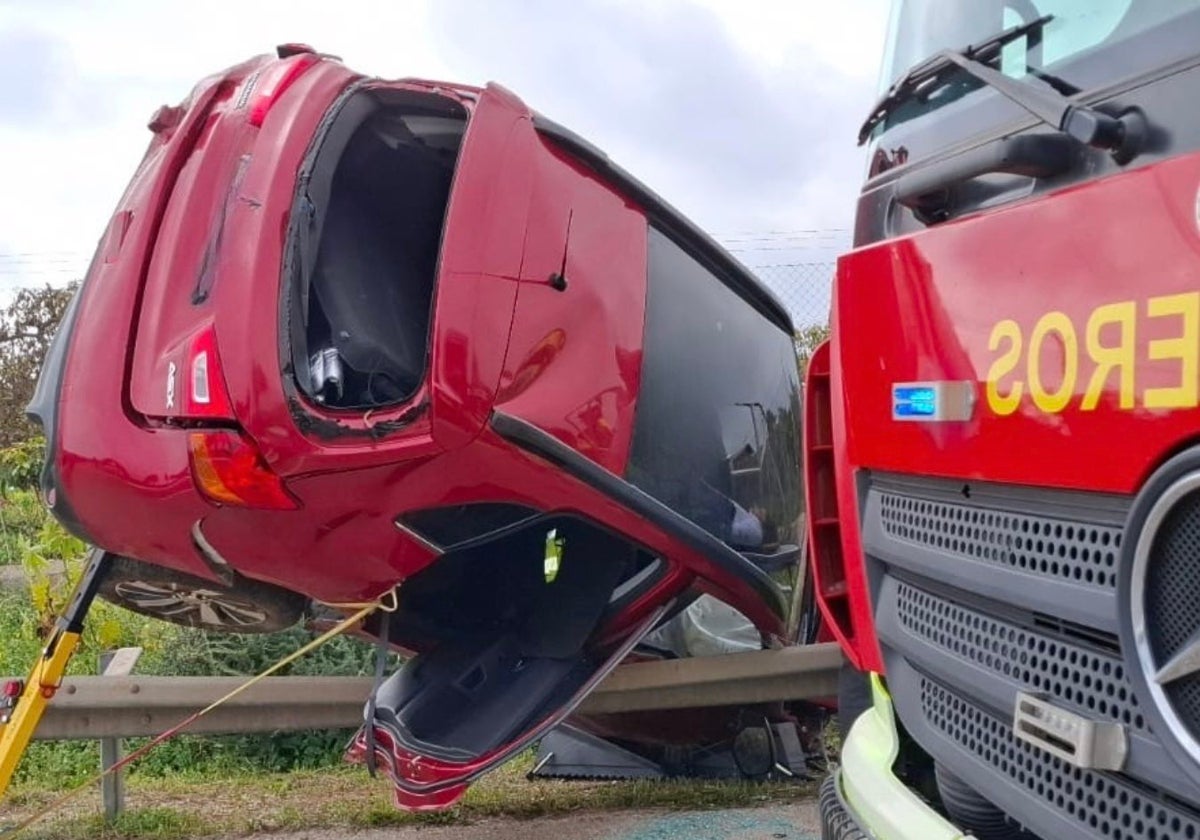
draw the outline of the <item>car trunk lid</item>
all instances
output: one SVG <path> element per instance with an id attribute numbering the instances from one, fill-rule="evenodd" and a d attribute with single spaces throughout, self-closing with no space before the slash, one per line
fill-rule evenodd
<path id="1" fill-rule="evenodd" d="M 263 123 L 272 107 L 320 58 L 312 53 L 300 52 L 278 60 L 263 58 L 235 68 L 220 77 L 197 118 L 201 126 L 169 196 L 147 269 L 134 337 L 128 396 L 133 410 L 142 416 L 170 420 L 193 420 L 222 423 L 235 420 L 220 369 L 220 351 L 216 344 L 216 309 L 213 302 L 222 268 L 221 254 L 236 234 L 228 220 L 237 202 L 246 200 L 240 191 L 257 144 L 263 140 Z M 180 109 L 164 108 L 155 114 L 150 127 L 170 126 L 185 118 Z M 238 278 L 241 283 L 262 278 Z"/>
<path id="2" fill-rule="evenodd" d="M 348 752 L 348 760 L 365 763 L 373 752 L 375 766 L 383 768 L 394 785 L 397 806 L 414 811 L 442 810 L 455 804 L 474 780 L 514 756 L 566 719 L 665 614 L 668 608 L 665 604 L 628 630 L 619 645 L 605 656 L 579 651 L 563 657 L 527 655 L 517 635 L 507 634 L 469 644 L 450 644 L 414 658 L 382 685 L 376 697 L 374 727 L 359 730 Z"/>
<path id="3" fill-rule="evenodd" d="M 420 652 L 382 684 L 347 757 L 362 762 L 372 755 L 393 781 L 400 807 L 432 811 L 453 805 L 471 780 L 500 764 L 565 719 L 665 614 L 674 598 L 666 562 L 583 519 L 558 515 L 530 519 L 499 536 L 449 551 L 400 587 L 397 612 L 372 631 Z M 629 610 L 658 591 L 653 606 Z"/>

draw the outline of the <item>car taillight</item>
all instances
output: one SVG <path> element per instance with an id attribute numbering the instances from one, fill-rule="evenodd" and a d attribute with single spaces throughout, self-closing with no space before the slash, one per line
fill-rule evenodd
<path id="1" fill-rule="evenodd" d="M 230 430 L 193 431 L 188 436 L 190 463 L 195 483 L 204 495 L 218 503 L 245 507 L 275 509 L 297 509 L 299 505 L 295 498 L 287 491 L 281 478 L 271 470 L 253 444 L 240 433 Z"/>
<path id="2" fill-rule="evenodd" d="M 252 126 L 261 127 L 270 109 L 292 83 L 310 67 L 319 61 L 320 57 L 311 53 L 298 53 L 275 63 L 261 71 L 257 78 L 245 82 L 254 85 L 247 102 L 248 114 L 248 121 Z"/>
<path id="3" fill-rule="evenodd" d="M 184 362 L 181 402 L 179 416 L 190 419 L 234 420 L 235 416 L 221 368 L 214 326 L 210 323 L 196 333 L 187 346 L 187 352 Z"/>

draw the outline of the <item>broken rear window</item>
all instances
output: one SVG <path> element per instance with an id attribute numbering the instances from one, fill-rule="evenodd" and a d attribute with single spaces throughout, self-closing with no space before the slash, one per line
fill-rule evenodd
<path id="1" fill-rule="evenodd" d="M 412 396 L 425 376 L 432 301 L 446 209 L 467 115 L 458 102 L 435 95 L 400 90 L 362 90 L 345 99 L 325 130 L 302 175 L 293 217 L 289 312 L 293 364 L 298 385 L 314 401 L 332 408 L 370 408 L 399 403 Z"/>

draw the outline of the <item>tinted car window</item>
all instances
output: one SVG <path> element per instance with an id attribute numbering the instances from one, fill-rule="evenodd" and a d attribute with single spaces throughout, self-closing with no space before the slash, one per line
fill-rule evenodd
<path id="1" fill-rule="evenodd" d="M 798 429 L 798 373 L 791 335 L 770 322 L 701 263 L 657 229 L 650 228 L 648 248 L 648 289 L 641 387 L 627 479 L 732 547 L 751 552 L 770 552 L 796 541 L 801 504 Z"/>

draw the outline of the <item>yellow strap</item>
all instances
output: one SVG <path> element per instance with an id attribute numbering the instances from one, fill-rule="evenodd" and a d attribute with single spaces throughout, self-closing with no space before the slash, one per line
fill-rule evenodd
<path id="1" fill-rule="evenodd" d="M 359 609 L 367 607 L 371 607 L 382 612 L 395 613 L 398 608 L 399 586 L 382 595 L 377 601 L 367 602 L 319 602 L 326 606 L 338 609 Z"/>
<path id="2" fill-rule="evenodd" d="M 242 693 L 269 676 L 335 637 L 345 632 L 363 620 L 381 606 L 382 598 L 380 602 L 365 605 L 357 612 L 260 673 L 160 735 L 103 772 L 99 773 L 37 811 L 21 822 L 0 833 L 0 838 L 7 839 L 15 836 L 54 811 L 76 798 L 82 793 L 92 788 L 103 778 L 122 769 L 143 756 L 153 748 L 175 736 L 187 727 L 219 706 Z M 394 610 L 394 601 L 389 605 Z"/>

